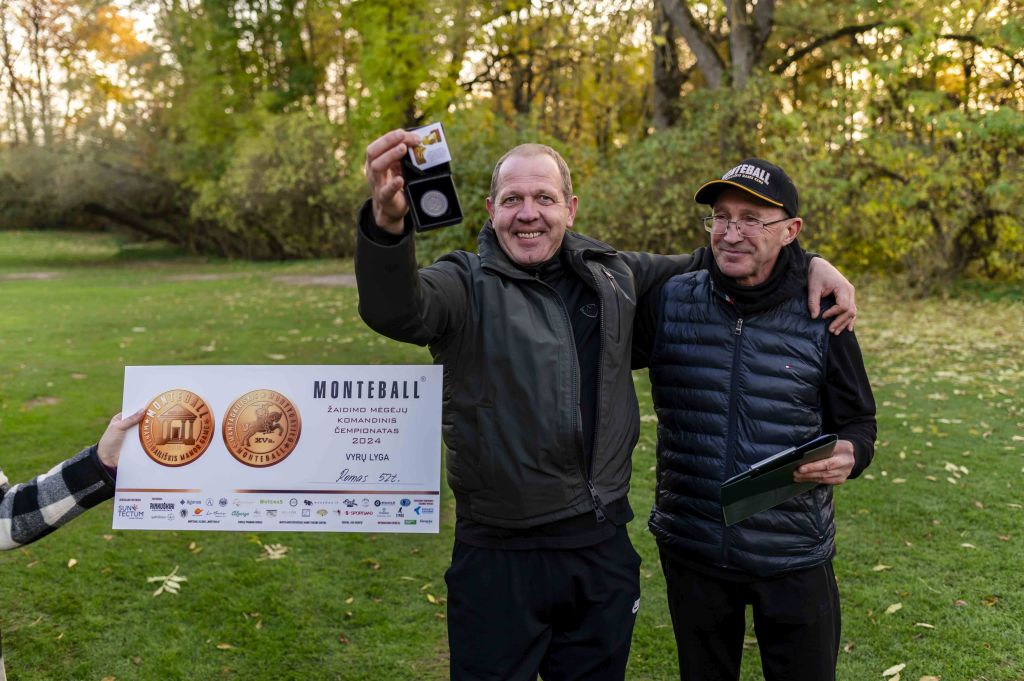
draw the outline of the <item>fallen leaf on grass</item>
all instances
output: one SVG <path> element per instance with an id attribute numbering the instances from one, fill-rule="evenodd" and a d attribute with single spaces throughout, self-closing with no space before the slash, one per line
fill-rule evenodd
<path id="1" fill-rule="evenodd" d="M 216 645 L 216 648 L 220 650 L 229 650 L 234 649 L 234 645 L 227 643 L 220 643 Z"/>
<path id="2" fill-rule="evenodd" d="M 885 615 L 890 615 L 896 612 L 902 608 L 902 603 L 894 603 L 887 607 L 885 611 Z"/>
<path id="3" fill-rule="evenodd" d="M 187 577 L 176 575 L 180 566 L 176 566 L 170 574 L 163 576 L 156 576 L 147 578 L 147 583 L 162 582 L 161 586 L 153 593 L 153 598 L 166 591 L 167 593 L 177 594 L 180 588 L 182 582 L 187 581 Z"/>
<path id="4" fill-rule="evenodd" d="M 266 356 L 267 358 L 272 360 L 279 361 L 286 359 L 286 355 L 281 354 L 277 353 L 267 353 Z"/>
<path id="5" fill-rule="evenodd" d="M 994 596 L 989 596 L 982 599 L 981 603 L 988 607 L 992 607 L 996 605 L 999 601 L 998 597 Z"/>
<path id="6" fill-rule="evenodd" d="M 350 643 L 349 639 L 346 636 L 342 631 L 340 634 L 339 632 L 338 639 L 339 643 L 344 644 L 346 645 Z"/>
<path id="7" fill-rule="evenodd" d="M 427 600 L 432 604 L 436 604 L 439 602 L 438 601 L 435 596 L 427 592 L 426 596 Z"/>
<path id="8" fill-rule="evenodd" d="M 876 572 L 880 572 L 886 570 L 891 569 L 891 566 L 882 564 L 876 564 L 872 569 L 872 571 Z"/>
<path id="9" fill-rule="evenodd" d="M 959 546 L 963 548 L 974 549 L 977 547 L 972 544 L 968 543 L 963 543 Z"/>
<path id="10" fill-rule="evenodd" d="M 56 397 L 47 396 L 30 399 L 21 405 L 21 411 L 28 411 L 41 406 L 53 406 L 61 403 L 61 399 Z"/>
<path id="11" fill-rule="evenodd" d="M 960 599 L 958 599 L 954 601 L 954 605 L 957 607 L 963 607 L 968 605 L 967 601 Z"/>
<path id="12" fill-rule="evenodd" d="M 350 604 L 354 602 L 354 597 L 351 596 L 344 600 L 345 604 Z"/>
<path id="13" fill-rule="evenodd" d="M 923 676 L 918 680 L 921 681 L 940 681 L 941 677 L 937 676 L 936 676 L 926 675 L 928 676 Z"/>
<path id="14" fill-rule="evenodd" d="M 918 622 L 914 626 L 928 629 L 932 629 L 936 628 L 932 625 L 927 623 L 922 622 Z"/>
<path id="15" fill-rule="evenodd" d="M 289 551 L 289 548 L 281 544 L 263 544 L 262 546 L 264 553 L 256 559 L 260 561 L 265 560 L 274 560 L 283 559 Z"/>
<path id="16" fill-rule="evenodd" d="M 69 569 L 73 568 L 78 563 L 77 559 L 73 558 L 72 558 L 68 560 L 67 567 Z"/>
<path id="17" fill-rule="evenodd" d="M 116 681 L 116 677 L 110 676 L 106 676 L 101 679 L 101 681 Z"/>
<path id="18" fill-rule="evenodd" d="M 883 677 L 887 677 L 897 675 L 906 667 L 906 663 L 902 663 L 893 666 L 883 671 L 882 674 Z"/>

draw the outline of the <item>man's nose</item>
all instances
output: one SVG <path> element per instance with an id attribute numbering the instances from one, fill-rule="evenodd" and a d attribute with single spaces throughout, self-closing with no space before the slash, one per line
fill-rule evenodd
<path id="1" fill-rule="evenodd" d="M 532 199 L 527 198 L 523 200 L 519 210 L 516 215 L 516 218 L 522 221 L 531 221 L 537 218 L 539 215 L 536 204 Z"/>
<path id="2" fill-rule="evenodd" d="M 723 237 L 724 240 L 730 243 L 736 243 L 743 240 L 745 237 L 741 234 L 738 223 L 731 221 L 727 223 L 725 235 L 724 233 Z"/>

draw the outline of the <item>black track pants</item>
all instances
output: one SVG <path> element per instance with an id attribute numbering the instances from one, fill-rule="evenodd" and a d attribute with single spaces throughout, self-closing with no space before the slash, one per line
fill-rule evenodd
<path id="1" fill-rule="evenodd" d="M 688 569 L 662 551 L 661 560 L 666 579 L 670 609 L 678 650 L 681 681 L 735 681 L 739 678 L 745 623 L 745 607 L 752 604 L 755 630 L 765 679 L 769 681 L 834 681 L 840 637 L 840 614 L 839 595 L 831 563 L 760 581 L 742 582 L 720 579 Z"/>
<path id="2" fill-rule="evenodd" d="M 613 537 L 597 545 L 576 549 L 507 550 L 480 548 L 456 541 L 451 566 L 445 577 L 448 587 L 448 627 L 451 656 L 451 678 L 455 681 L 533 681 L 539 672 L 545 681 L 623 681 L 639 600 L 639 558 L 622 526 Z"/>

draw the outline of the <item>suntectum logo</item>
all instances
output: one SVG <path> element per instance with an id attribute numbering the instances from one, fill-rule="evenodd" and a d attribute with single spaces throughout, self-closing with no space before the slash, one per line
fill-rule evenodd
<path id="1" fill-rule="evenodd" d="M 132 504 L 118 504 L 118 517 L 131 520 L 140 520 L 144 518 L 144 513 L 136 502 Z"/>

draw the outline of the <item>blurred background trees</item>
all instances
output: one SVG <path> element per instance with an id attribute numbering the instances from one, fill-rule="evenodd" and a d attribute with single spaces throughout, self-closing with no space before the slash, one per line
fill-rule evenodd
<path id="1" fill-rule="evenodd" d="M 474 246 L 493 163 L 510 146 L 526 139 L 547 142 L 567 155 L 581 201 L 578 228 L 622 247 L 677 252 L 705 242 L 692 191 L 747 156 L 764 156 L 786 168 L 801 187 L 806 243 L 849 270 L 898 274 L 920 283 L 941 283 L 961 277 L 1018 278 L 1024 275 L 1024 6 L 1016 0 L 954 0 L 950 2 L 765 0 L 697 3 L 677 0 L 269 0 L 0 0 L 0 228 L 116 228 L 177 243 L 198 252 L 259 259 L 341 256 L 351 254 L 353 215 L 366 193 L 361 167 L 366 143 L 391 128 L 442 120 L 450 136 L 457 182 L 468 220 L 429 237 L 427 250 Z"/>

